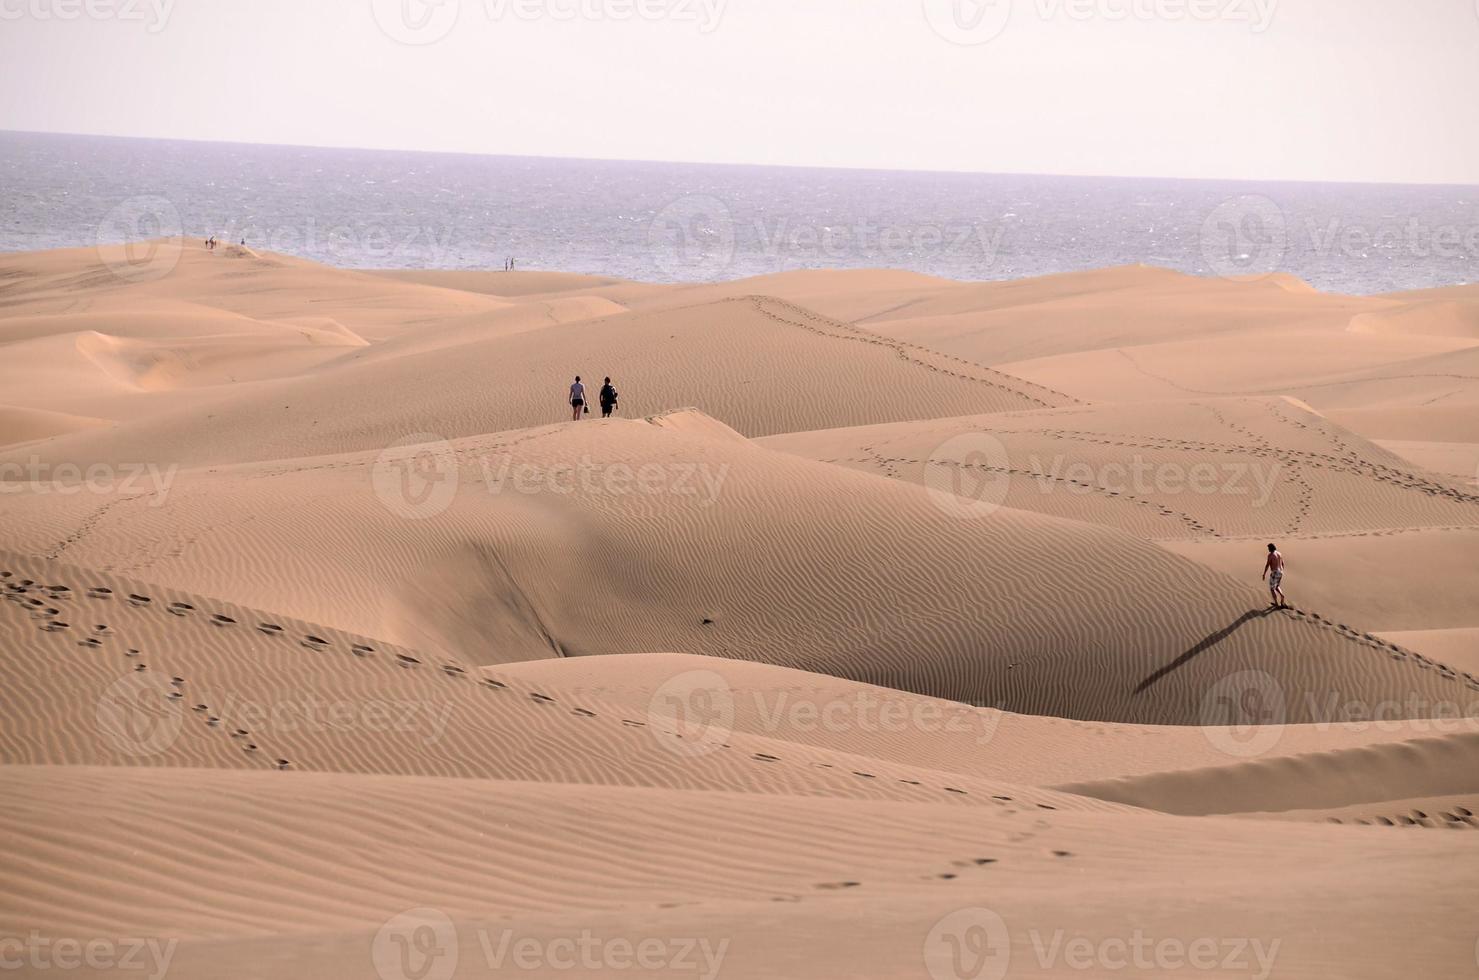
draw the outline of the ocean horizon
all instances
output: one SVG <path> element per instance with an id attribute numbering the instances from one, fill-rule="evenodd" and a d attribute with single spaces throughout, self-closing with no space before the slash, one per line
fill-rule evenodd
<path id="1" fill-rule="evenodd" d="M 1001 280 L 1143 263 L 1211 276 L 1291 274 L 1324 291 L 1362 295 L 1469 283 L 1479 267 L 1479 186 L 1355 184 L 868 170 L 529 157 L 220 143 L 125 137 L 0 132 L 0 252 L 84 246 L 171 234 L 231 241 L 348 268 L 500 269 L 511 259 L 519 268 L 583 273 L 663 283 L 723 280 L 813 268 L 895 268 L 957 280 Z"/>

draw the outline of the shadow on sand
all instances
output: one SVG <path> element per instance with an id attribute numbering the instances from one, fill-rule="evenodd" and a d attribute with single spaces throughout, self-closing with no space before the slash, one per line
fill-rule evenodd
<path id="1" fill-rule="evenodd" d="M 1141 682 L 1135 689 L 1135 694 L 1140 694 L 1167 675 L 1228 637 L 1251 620 L 1265 617 L 1280 610 L 1276 607 L 1270 606 L 1248 611 L 1225 627 L 1205 637 L 1194 646 L 1180 655 L 1171 663 L 1157 670 Z"/>

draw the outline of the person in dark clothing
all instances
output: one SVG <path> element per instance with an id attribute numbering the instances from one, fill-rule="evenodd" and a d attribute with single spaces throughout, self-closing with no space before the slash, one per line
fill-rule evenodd
<path id="1" fill-rule="evenodd" d="M 599 400 L 601 408 L 602 418 L 609 418 L 618 407 L 618 394 L 611 382 L 610 377 L 606 377 L 599 393 Z"/>

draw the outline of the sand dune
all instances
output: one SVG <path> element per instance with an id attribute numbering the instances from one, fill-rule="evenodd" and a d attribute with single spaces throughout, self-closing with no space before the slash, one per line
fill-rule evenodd
<path id="1" fill-rule="evenodd" d="M 528 976 L 569 976 L 551 952 L 586 936 L 605 958 L 583 971 L 628 976 L 812 977 L 825 936 L 829 977 L 1089 976 L 1064 945 L 1154 941 L 1160 957 L 1208 941 L 1239 977 L 1461 976 L 1473 970 L 1473 936 L 1462 915 L 1476 878 L 1479 825 L 1479 619 L 1475 616 L 1479 354 L 1472 287 L 1373 297 L 1330 296 L 1286 277 L 1216 281 L 1140 266 L 1001 283 L 958 283 L 887 269 L 795 272 L 735 282 L 669 287 L 555 272 L 346 271 L 240 247 L 165 241 L 0 257 L 0 759 L 1 943 L 143 937 L 143 956 L 175 977 L 453 977 L 509 970 L 507 943 L 533 944 Z M 619 418 L 571 423 L 563 392 L 575 373 L 622 390 Z M 1269 540 L 1285 550 L 1291 608 L 1272 611 L 1257 573 Z M 618 967 L 610 957 L 644 939 L 656 959 Z"/>
<path id="2" fill-rule="evenodd" d="M 1168 405 L 1117 405 L 989 415 L 783 435 L 761 440 L 769 447 L 1011 507 L 1108 525 L 1148 538 L 1204 541 L 1252 536 L 1286 539 L 1297 535 L 1463 525 L 1479 517 L 1479 497 L 1472 488 L 1421 469 L 1287 398 L 1192 400 Z M 1239 542 L 1224 551 L 1245 556 L 1242 565 L 1262 563 L 1256 548 Z M 1241 578 L 1246 570 L 1233 563 L 1219 567 Z"/>

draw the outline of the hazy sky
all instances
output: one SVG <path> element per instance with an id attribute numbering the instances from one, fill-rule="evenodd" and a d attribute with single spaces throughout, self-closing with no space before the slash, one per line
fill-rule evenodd
<path id="1" fill-rule="evenodd" d="M 0 0 L 0 129 L 540 155 L 1018 172 L 1479 183 L 1479 0 L 788 0 Z"/>

